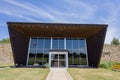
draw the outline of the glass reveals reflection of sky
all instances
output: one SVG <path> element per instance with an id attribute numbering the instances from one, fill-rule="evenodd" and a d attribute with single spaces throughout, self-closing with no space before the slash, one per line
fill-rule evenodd
<path id="1" fill-rule="evenodd" d="M 30 42 L 30 46 L 28 58 L 28 65 L 33 65 L 35 64 L 44 65 L 44 64 L 49 62 L 49 50 L 68 50 L 68 60 L 69 58 L 68 62 L 69 66 L 72 65 L 85 65 L 89 64 L 87 62 L 87 55 L 86 46 L 85 39 L 73 38 L 31 38 Z"/>

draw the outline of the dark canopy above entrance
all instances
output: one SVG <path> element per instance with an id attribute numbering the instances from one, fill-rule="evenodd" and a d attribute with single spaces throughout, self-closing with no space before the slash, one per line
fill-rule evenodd
<path id="1" fill-rule="evenodd" d="M 107 28 L 108 25 L 104 24 L 77 24 L 59 23 L 38 23 L 14 22 L 7 22 L 11 41 L 14 57 L 15 64 L 21 64 L 26 65 L 28 49 L 29 41 L 30 37 L 61 37 L 78 38 L 85 38 L 87 43 L 87 47 L 88 57 L 89 66 L 97 67 L 100 61 L 100 59 L 104 42 L 106 32 Z"/>
<path id="2" fill-rule="evenodd" d="M 22 33 L 27 36 L 32 37 L 39 37 L 37 36 L 46 37 L 74 37 L 87 38 L 91 37 L 100 32 L 104 29 L 105 29 L 107 25 L 105 25 L 99 24 L 101 25 L 95 24 L 70 24 L 64 23 L 66 24 L 56 23 L 19 23 L 21 22 L 17 23 L 19 22 L 14 23 L 12 22 L 8 22 L 8 26 L 9 26 Z"/>

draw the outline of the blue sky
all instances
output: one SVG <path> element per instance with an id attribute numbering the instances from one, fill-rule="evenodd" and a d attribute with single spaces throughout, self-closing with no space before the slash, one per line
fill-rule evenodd
<path id="1" fill-rule="evenodd" d="M 105 41 L 105 43 L 110 43 L 114 36 L 115 37 L 120 39 L 120 31 L 119 27 L 120 23 L 120 0 L 0 0 L 0 40 L 2 40 L 4 38 L 9 37 L 7 26 L 6 22 L 43 22 L 66 23 L 74 23 L 85 24 L 83 23 L 90 24 L 109 24 L 108 29 Z"/>

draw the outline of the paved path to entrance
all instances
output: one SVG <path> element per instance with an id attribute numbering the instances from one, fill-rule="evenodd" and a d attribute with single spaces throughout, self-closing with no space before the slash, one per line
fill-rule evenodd
<path id="1" fill-rule="evenodd" d="M 47 80 L 73 80 L 69 73 L 68 73 L 66 69 L 63 69 L 59 68 L 61 69 L 57 68 L 59 69 L 55 68 L 53 69 L 51 69 L 46 79 Z"/>

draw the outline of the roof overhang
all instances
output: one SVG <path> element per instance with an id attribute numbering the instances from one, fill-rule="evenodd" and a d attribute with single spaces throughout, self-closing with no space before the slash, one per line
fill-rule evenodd
<path id="1" fill-rule="evenodd" d="M 14 28 L 16 30 L 26 35 L 26 36 L 33 37 L 75 37 L 84 38 L 88 38 L 93 36 L 100 32 L 108 26 L 109 25 L 103 24 L 76 24 L 60 23 L 33 23 L 17 22 L 8 22 L 7 25 L 8 23 L 8 27 Z"/>

